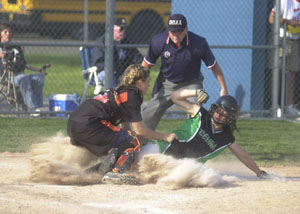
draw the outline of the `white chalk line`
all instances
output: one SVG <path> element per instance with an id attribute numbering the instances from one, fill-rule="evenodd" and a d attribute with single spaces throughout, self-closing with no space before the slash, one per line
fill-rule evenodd
<path id="1" fill-rule="evenodd" d="M 81 204 L 81 205 L 89 207 L 99 208 L 103 209 L 103 208 L 116 210 L 116 211 L 120 212 L 125 211 L 136 213 L 139 210 L 143 210 L 152 214 L 178 214 L 178 212 L 176 212 L 152 206 L 148 204 L 141 204 L 141 202 L 136 202 L 132 203 L 121 203 L 117 204 L 103 203 L 85 203 Z M 145 202 L 148 203 L 150 202 Z"/>

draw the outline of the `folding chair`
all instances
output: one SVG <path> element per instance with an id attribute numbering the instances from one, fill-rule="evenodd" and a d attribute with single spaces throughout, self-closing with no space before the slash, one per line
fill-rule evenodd
<path id="1" fill-rule="evenodd" d="M 85 100 L 88 93 L 89 86 L 91 85 L 95 86 L 94 93 L 94 95 L 98 95 L 102 88 L 102 86 L 99 82 L 97 75 L 97 68 L 96 66 L 92 66 L 91 68 L 91 60 L 92 52 L 92 48 L 88 47 L 79 47 L 82 65 L 82 69 L 83 75 L 85 82 L 85 87 L 83 95 L 81 101 L 81 103 Z"/>
<path id="2" fill-rule="evenodd" d="M 0 77 L 0 105 L 5 106 L 9 111 L 12 110 L 20 111 L 24 110 L 25 104 L 19 88 L 15 84 L 14 78 L 14 73 L 11 68 L 11 65 L 4 68 L 4 71 Z M 44 65 L 40 68 L 32 67 L 32 66 L 28 64 L 27 63 L 25 68 L 27 69 L 27 70 L 39 72 L 45 75 L 47 74 L 46 71 L 50 66 L 51 68 L 51 64 L 46 64 Z M 5 104 L 7 103 L 8 105 Z"/>

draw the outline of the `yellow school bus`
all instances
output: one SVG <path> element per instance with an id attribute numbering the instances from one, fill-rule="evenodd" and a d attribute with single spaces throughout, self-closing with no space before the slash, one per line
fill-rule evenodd
<path id="1" fill-rule="evenodd" d="M 20 31 L 34 31 L 38 32 L 42 35 L 60 38 L 66 36 L 81 39 L 83 33 L 84 11 L 84 0 L 0 0 L 0 18 L 1 22 L 8 22 L 14 25 Z M 171 13 L 171 0 L 115 0 L 115 17 L 124 17 L 129 25 L 128 33 L 136 37 L 134 42 L 142 43 L 149 39 L 149 35 L 159 32 L 164 30 L 167 25 L 167 20 Z M 89 38 L 93 39 L 100 34 L 104 33 L 106 12 L 106 0 L 88 0 L 88 6 Z"/>

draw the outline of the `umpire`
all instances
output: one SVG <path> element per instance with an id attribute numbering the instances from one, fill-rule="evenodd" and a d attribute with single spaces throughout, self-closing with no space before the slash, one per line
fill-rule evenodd
<path id="1" fill-rule="evenodd" d="M 174 14 L 169 18 L 167 31 L 156 35 L 152 39 L 147 54 L 141 64 L 146 67 L 151 68 L 159 57 L 161 57 L 161 63 L 160 72 L 156 80 L 152 93 L 152 97 L 142 112 L 144 122 L 149 128 L 155 130 L 161 118 L 166 110 L 173 105 L 170 95 L 172 91 L 185 88 L 192 89 L 200 89 L 204 87 L 202 83 L 204 78 L 200 71 L 202 59 L 209 70 L 210 68 L 221 86 L 220 96 L 227 95 L 227 89 L 223 73 L 214 56 L 205 38 L 198 35 L 188 30 L 187 21 L 184 15 L 180 14 Z"/>

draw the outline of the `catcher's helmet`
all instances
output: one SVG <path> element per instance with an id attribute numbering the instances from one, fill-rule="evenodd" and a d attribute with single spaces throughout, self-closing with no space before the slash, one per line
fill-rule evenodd
<path id="1" fill-rule="evenodd" d="M 209 111 L 212 117 L 214 113 L 215 113 L 217 108 L 219 107 L 225 110 L 229 115 L 227 118 L 226 123 L 223 125 L 227 125 L 231 126 L 234 125 L 236 120 L 238 117 L 240 110 L 240 105 L 237 99 L 232 96 L 228 95 L 225 95 L 218 98 L 216 102 L 212 104 L 209 110 Z"/>

